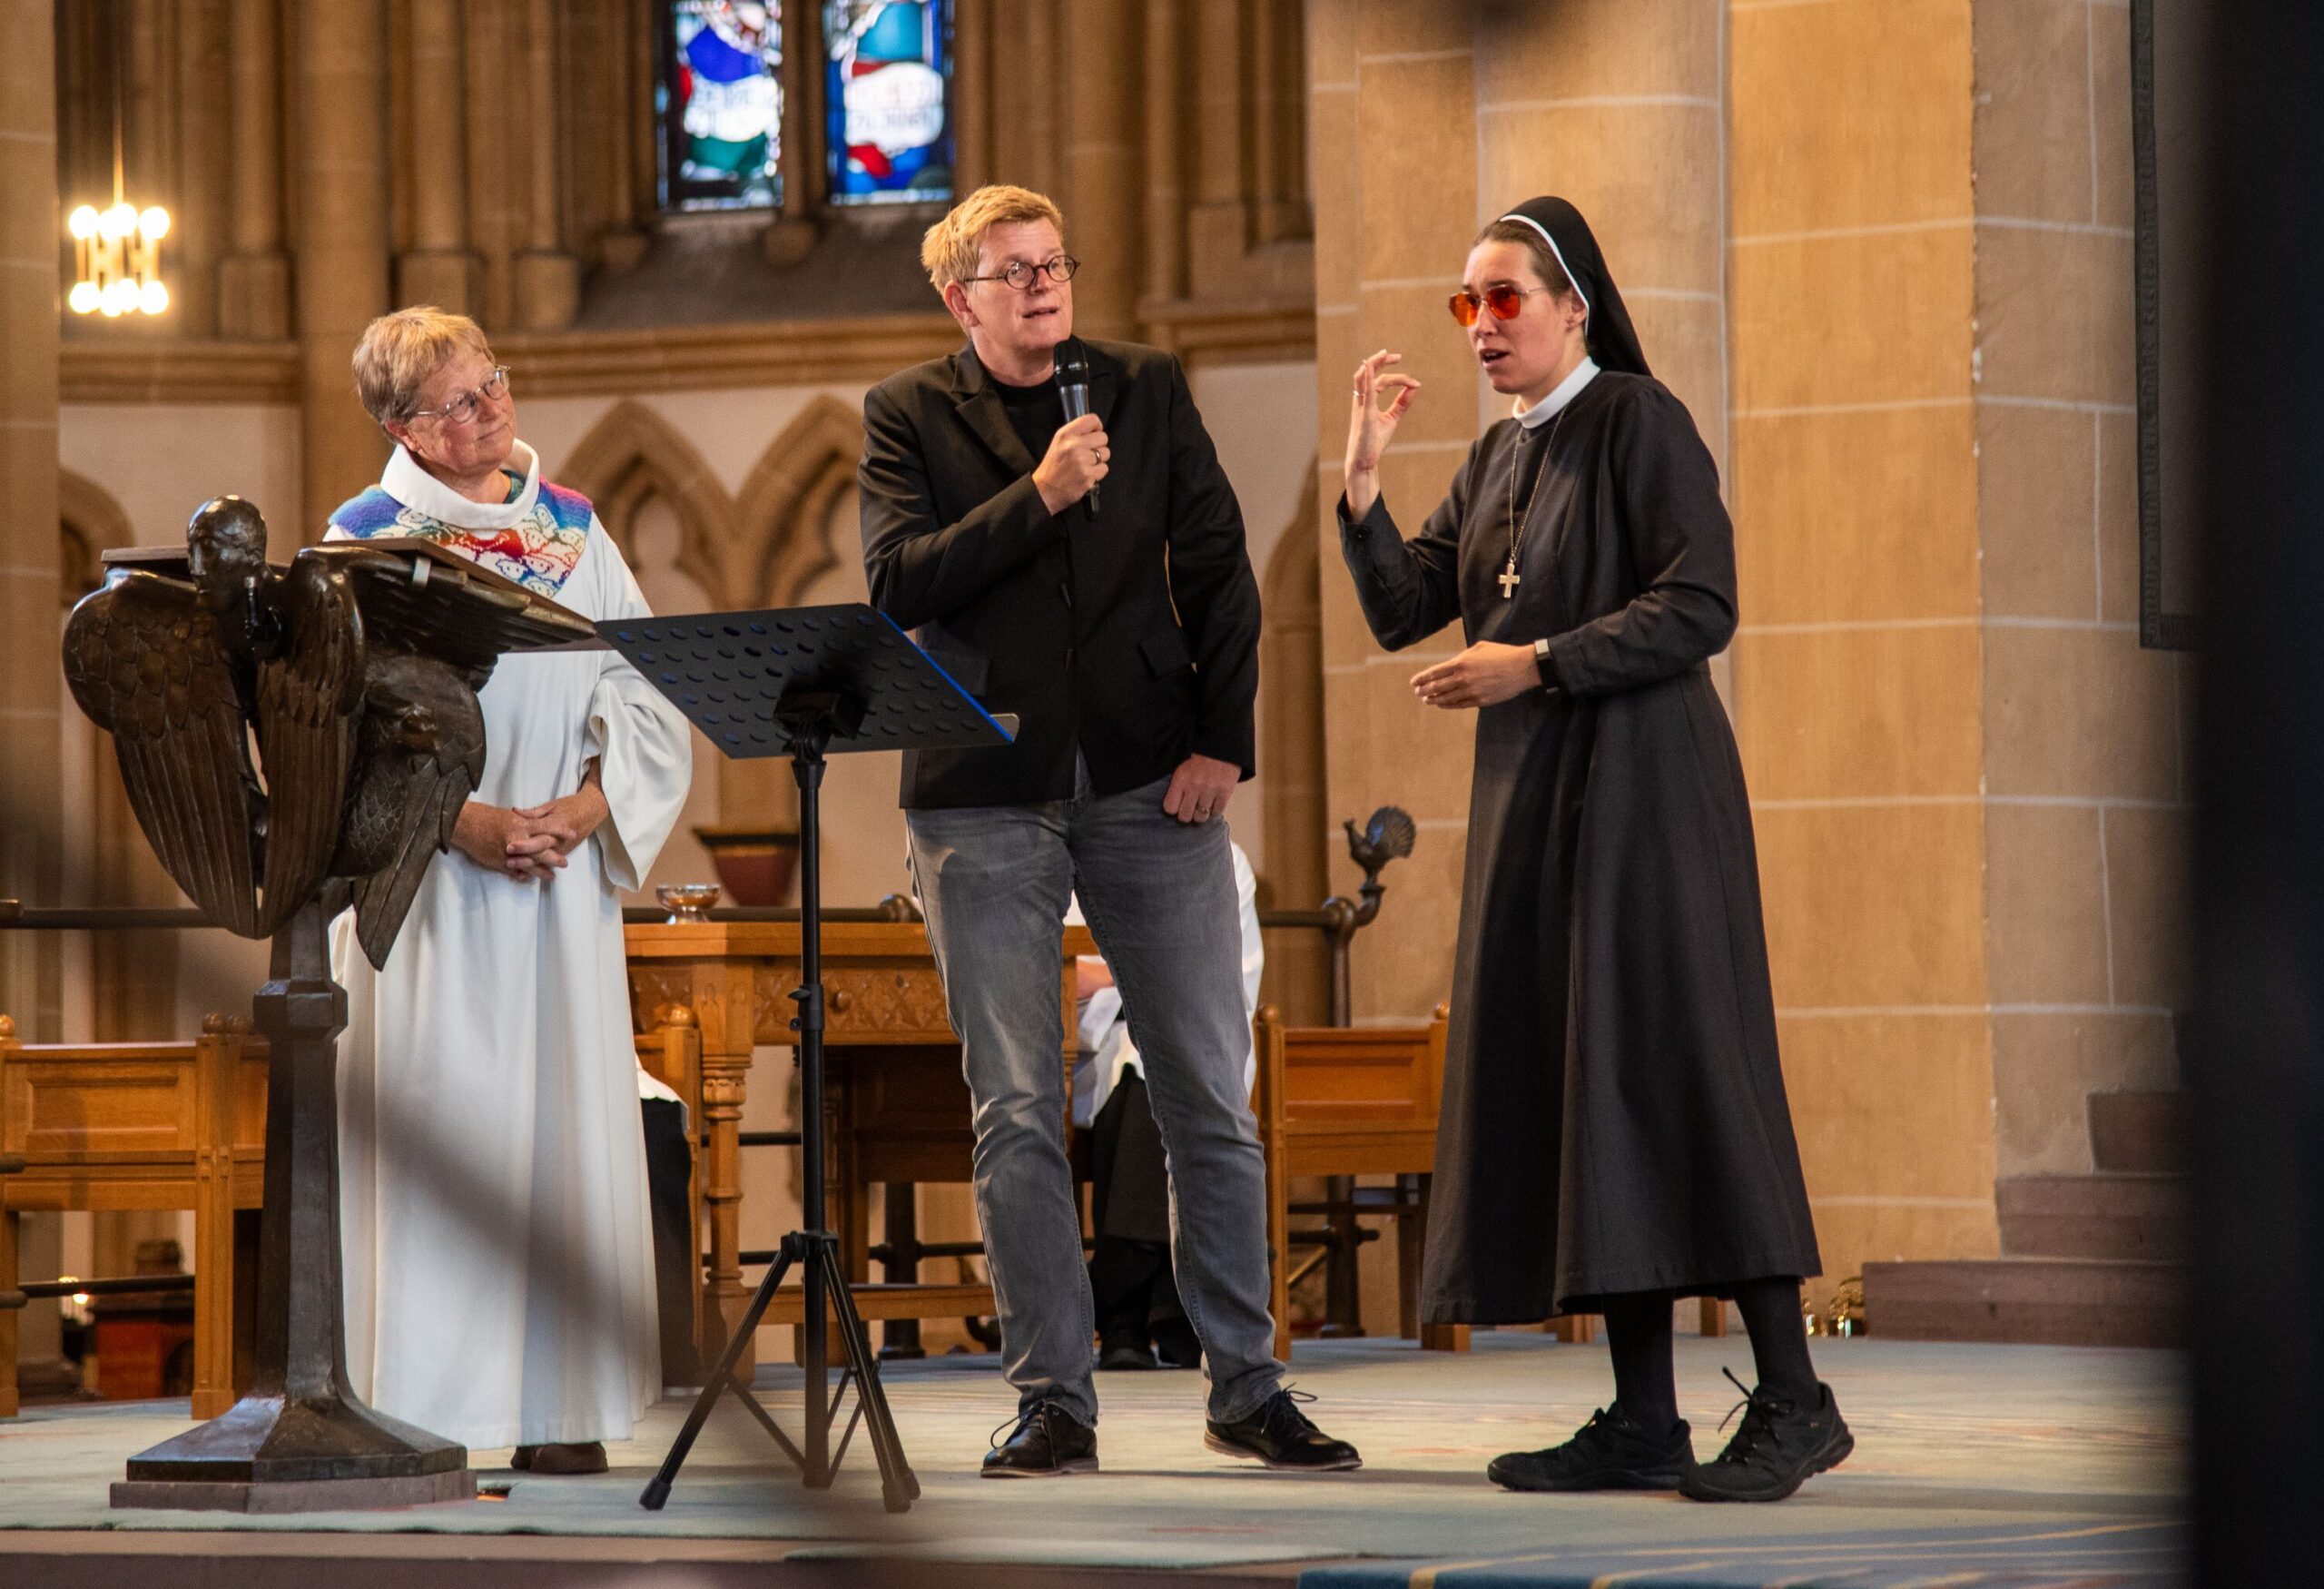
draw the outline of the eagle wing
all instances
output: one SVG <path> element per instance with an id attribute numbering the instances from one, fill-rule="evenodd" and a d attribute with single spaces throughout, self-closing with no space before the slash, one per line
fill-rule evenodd
<path id="1" fill-rule="evenodd" d="M 487 739 L 481 709 L 460 671 L 451 664 L 409 656 L 393 656 L 374 663 L 372 711 L 394 714 L 401 725 L 390 734 L 391 746 L 380 759 L 399 762 L 398 845 L 389 863 L 352 884 L 359 941 L 375 970 L 383 966 L 431 861 L 449 846 L 459 812 L 485 775 Z M 390 776 L 389 768 L 375 762 L 367 777 Z"/>
<path id="2" fill-rule="evenodd" d="M 330 542 L 301 553 L 301 558 L 328 558 L 349 571 L 373 643 L 437 657 L 468 672 L 478 689 L 500 654 L 562 646 L 600 646 L 594 627 L 576 614 L 460 558 L 415 541 L 376 539 L 364 542 Z"/>
<path id="3" fill-rule="evenodd" d="M 187 583 L 146 571 L 118 573 L 76 605 L 67 622 L 63 645 L 64 671 L 75 701 L 96 725 L 111 733 L 132 808 L 162 866 L 196 905 L 215 922 L 245 937 L 264 937 L 256 887 L 259 808 L 242 707 L 221 627 Z"/>
<path id="4" fill-rule="evenodd" d="M 269 794 L 261 923 L 270 932 L 281 924 L 323 884 L 339 839 L 355 750 L 358 709 L 362 703 L 366 651 L 364 624 L 350 581 L 342 570 L 302 552 L 278 586 L 278 607 L 285 630 L 283 643 L 257 670 L 257 736 Z"/>

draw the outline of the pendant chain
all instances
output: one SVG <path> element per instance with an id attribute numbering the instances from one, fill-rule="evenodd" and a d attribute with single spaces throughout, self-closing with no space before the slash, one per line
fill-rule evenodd
<path id="1" fill-rule="evenodd" d="M 1519 517 L 1516 490 L 1517 469 L 1512 467 L 1510 478 L 1509 538 L 1508 558 L 1503 574 L 1498 577 L 1504 598 L 1512 598 L 1521 577 L 1516 569 L 1528 522 Z M 1570 400 L 1551 420 L 1532 488 L 1526 499 L 1528 517 L 1541 489 L 1558 429 L 1574 404 Z"/>

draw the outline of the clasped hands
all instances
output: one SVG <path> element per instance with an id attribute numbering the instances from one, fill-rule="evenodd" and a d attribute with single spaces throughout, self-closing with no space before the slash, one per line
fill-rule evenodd
<path id="1" fill-rule="evenodd" d="M 477 864 L 519 881 L 547 881 L 569 864 L 569 859 L 610 815 L 595 766 L 576 793 L 529 808 L 503 808 L 471 799 L 465 804 L 456 823 L 452 844 Z"/>

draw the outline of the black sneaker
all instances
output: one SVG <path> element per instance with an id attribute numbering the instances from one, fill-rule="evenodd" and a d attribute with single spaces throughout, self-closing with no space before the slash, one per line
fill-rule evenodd
<path id="1" fill-rule="evenodd" d="M 981 1476 L 990 1478 L 1044 1477 L 1099 1471 L 1094 1427 L 1082 1423 L 1054 1398 L 1037 1403 L 1020 1414 L 1009 1438 L 995 1445 L 982 1463 Z"/>
<path id="2" fill-rule="evenodd" d="M 1152 1327 L 1155 1357 L 1161 1367 L 1173 1369 L 1199 1368 L 1202 1359 L 1202 1347 L 1190 1324 L 1182 1318 L 1172 1318 L 1157 1322 Z"/>
<path id="3" fill-rule="evenodd" d="M 1789 1400 L 1744 1389 L 1743 1423 L 1718 1458 L 1689 1470 L 1679 1485 L 1682 1495 L 1698 1501 L 1773 1502 L 1793 1495 L 1807 1478 L 1839 1465 L 1853 1450 L 1853 1436 L 1838 1412 L 1829 1387 L 1819 1383 L 1816 1406 L 1803 1409 Z M 1728 1373 L 1739 1390 L 1745 1387 Z"/>
<path id="4" fill-rule="evenodd" d="M 1487 1478 L 1504 1488 L 1531 1492 L 1570 1492 L 1608 1490 L 1667 1491 L 1680 1487 L 1683 1475 L 1694 1466 L 1689 1425 L 1679 1420 L 1666 1436 L 1653 1436 L 1626 1416 L 1619 1405 L 1596 1412 L 1568 1442 L 1539 1451 L 1510 1453 L 1495 1458 L 1487 1467 Z"/>
<path id="5" fill-rule="evenodd" d="M 1142 1339 L 1117 1338 L 1110 1340 L 1101 1340 L 1097 1367 L 1101 1371 L 1151 1371 L 1158 1367 L 1155 1355 Z"/>
<path id="6" fill-rule="evenodd" d="M 1327 1436 L 1300 1410 L 1298 1402 L 1312 1402 L 1315 1397 L 1280 1387 L 1252 1414 L 1230 1423 L 1213 1419 L 1206 1422 L 1206 1445 L 1212 1450 L 1229 1456 L 1259 1460 L 1271 1469 L 1307 1472 L 1351 1471 L 1362 1466 L 1360 1456 L 1351 1444 Z"/>

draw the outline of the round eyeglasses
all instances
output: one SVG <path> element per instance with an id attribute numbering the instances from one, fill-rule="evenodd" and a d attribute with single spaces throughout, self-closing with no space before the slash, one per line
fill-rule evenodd
<path id="1" fill-rule="evenodd" d="M 504 366 L 497 366 L 478 388 L 457 395 L 438 409 L 415 410 L 409 418 L 442 417 L 454 425 L 464 425 L 473 420 L 484 402 L 497 402 L 507 395 L 509 388 L 509 370 Z"/>
<path id="2" fill-rule="evenodd" d="M 1002 281 L 1014 290 L 1030 290 L 1039 275 L 1046 275 L 1049 281 L 1059 283 L 1069 281 L 1078 271 L 1079 261 L 1061 254 L 1037 264 L 1022 260 L 1013 260 L 1001 271 L 993 274 L 963 278 L 963 282 Z"/>
<path id="3" fill-rule="evenodd" d="M 1521 312 L 1524 298 L 1533 293 L 1548 291 L 1548 288 L 1524 289 L 1505 285 L 1496 285 L 1487 289 L 1482 295 L 1463 290 L 1449 296 L 1448 306 L 1452 316 L 1463 329 L 1476 324 L 1481 310 L 1489 310 L 1494 318 L 1503 321 L 1512 320 Z"/>

